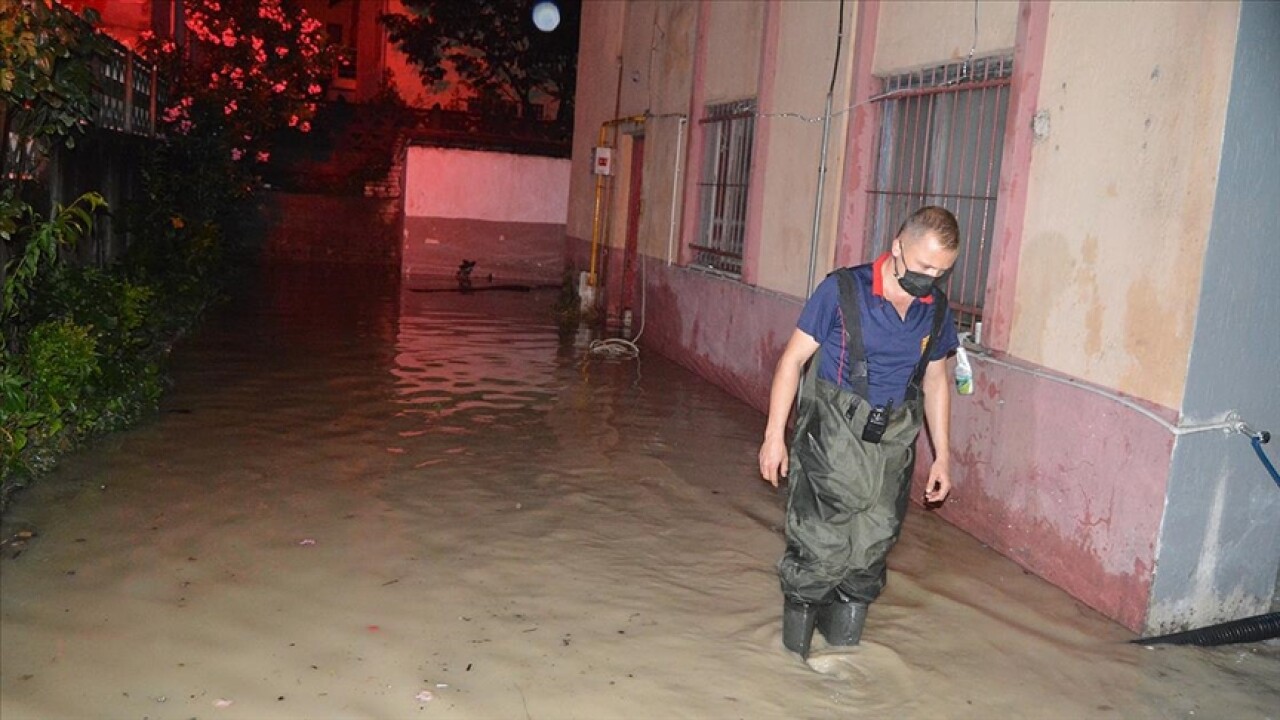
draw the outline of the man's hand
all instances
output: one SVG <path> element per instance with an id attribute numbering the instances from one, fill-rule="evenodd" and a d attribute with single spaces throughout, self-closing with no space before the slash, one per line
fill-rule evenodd
<path id="1" fill-rule="evenodd" d="M 788 456 L 784 438 L 787 420 L 799 386 L 802 368 L 819 347 L 819 343 L 803 331 L 797 328 L 793 332 L 777 365 L 771 387 L 769 409 L 765 432 L 765 438 L 758 455 L 760 471 L 763 478 L 776 488 L 781 477 L 786 477 L 788 472 Z"/>
<path id="2" fill-rule="evenodd" d="M 788 455 L 785 443 L 780 437 L 766 436 L 759 452 L 759 466 L 762 477 L 774 487 L 778 488 L 780 477 L 786 477 L 788 473 Z"/>
<path id="3" fill-rule="evenodd" d="M 949 462 L 943 459 L 937 459 L 932 463 L 925 493 L 925 500 L 929 503 L 941 503 L 949 495 L 951 484 Z"/>

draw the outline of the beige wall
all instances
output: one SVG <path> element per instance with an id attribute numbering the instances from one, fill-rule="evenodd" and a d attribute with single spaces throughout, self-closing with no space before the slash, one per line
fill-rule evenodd
<path id="1" fill-rule="evenodd" d="M 678 161 L 681 167 L 680 189 L 675 196 L 676 225 L 681 219 L 683 187 L 698 180 L 687 151 L 688 133 L 702 132 L 697 125 L 685 129 L 685 140 L 678 140 L 681 126 L 675 114 L 688 114 L 698 11 L 697 3 L 633 2 L 626 20 L 620 114 L 628 115 L 650 110 L 654 116 L 647 123 L 642 217 L 639 239 L 641 253 L 664 259 L 672 252 L 672 189 Z M 805 294 L 822 125 L 793 118 L 758 118 L 757 134 L 767 171 L 756 177 L 764 183 L 758 220 L 760 248 L 758 286 L 798 296 Z M 767 113 L 796 113 L 815 118 L 821 115 L 835 53 L 837 3 L 786 2 L 777 4 L 778 43 L 772 105 L 760 109 Z M 758 96 L 765 16 L 763 3 L 716 3 L 706 8 L 707 57 L 704 71 L 705 99 L 708 103 Z M 826 191 L 817 273 L 819 277 L 832 267 L 847 113 L 832 122 Z M 619 141 L 620 175 L 610 180 L 608 244 L 619 248 L 625 241 L 625 212 L 630 190 L 626 170 L 630 161 L 630 138 Z M 846 4 L 845 37 L 834 103 L 837 109 L 847 104 L 856 3 Z M 680 237 L 677 226 L 674 252 L 678 257 Z"/>
<path id="2" fill-rule="evenodd" d="M 794 117 L 771 117 L 758 120 L 758 141 L 765 141 L 766 155 L 757 282 L 759 286 L 799 297 L 806 295 L 810 248 L 821 151 L 822 121 L 810 122 Z M 814 119 L 822 117 L 835 58 L 839 3 L 784 2 L 778 5 L 778 40 L 771 106 L 760 108 L 765 113 L 795 113 Z M 824 196 L 814 284 L 833 268 L 839 201 L 843 185 L 844 151 L 850 112 L 836 115 L 831 122 Z M 857 3 L 846 3 L 843 41 L 833 103 L 833 113 L 848 106 Z"/>
<path id="3" fill-rule="evenodd" d="M 581 38 L 590 38 L 590 42 L 580 41 L 579 60 L 576 94 L 567 235 L 587 241 L 591 238 L 595 177 L 591 172 L 592 152 L 600 125 L 613 117 L 617 83 L 618 61 L 621 52 L 622 34 L 627 5 L 619 2 L 594 1 L 582 3 Z"/>
<path id="4" fill-rule="evenodd" d="M 681 186 L 675 192 L 677 258 L 685 183 L 698 180 L 689 175 L 688 132 L 700 132 L 696 124 L 681 131 L 680 118 L 699 115 L 690 111 L 699 3 L 690 1 L 636 0 L 626 3 L 584 3 L 584 24 L 594 5 L 613 5 L 624 9 L 621 18 L 600 13 L 603 24 L 620 19 L 626 30 L 618 33 L 615 58 L 607 65 L 614 75 L 599 73 L 595 89 L 587 90 L 596 105 L 598 119 L 589 128 L 593 144 L 601 121 L 614 118 L 613 89 L 617 89 L 617 116 L 651 115 L 643 127 L 626 124 L 617 132 L 610 130 L 609 141 L 615 148 L 616 175 L 606 181 L 603 243 L 614 248 L 625 245 L 627 204 L 630 196 L 630 171 L 634 133 L 643 132 L 645 139 L 645 163 L 642 194 L 644 210 L 637 239 L 641 253 L 666 259 L 670 242 L 674 176 L 678 154 L 682 165 Z M 704 72 L 706 103 L 754 97 L 758 80 L 758 60 L 763 27 L 763 2 L 714 2 L 706 9 L 707 57 Z M 590 207 L 577 211 L 585 217 L 583 235 L 576 235 L 572 219 L 569 234 L 586 239 L 590 238 Z M 584 133 L 578 132 L 575 139 L 575 159 Z M 571 200 L 585 206 L 582 197 Z M 580 77 L 579 89 L 586 89 Z"/>
<path id="5" fill-rule="evenodd" d="M 1049 117 L 1049 133 L 1034 146 L 1009 351 L 1033 362 L 1173 408 L 1181 404 L 1220 154 L 1239 6 L 1234 2 L 1098 3 L 1061 2 L 1052 7 L 1038 108 Z"/>
<path id="6" fill-rule="evenodd" d="M 704 99 L 708 104 L 749 98 L 756 96 L 765 4 L 757 0 L 720 0 L 711 3 L 709 8 L 704 83 Z"/>
<path id="7" fill-rule="evenodd" d="M 670 230 L 673 175 L 675 171 L 677 138 L 681 127 L 677 116 L 688 116 L 692 82 L 694 45 L 698 10 L 696 3 L 658 0 L 638 0 L 628 4 L 622 59 L 622 76 L 619 112 L 621 116 L 650 115 L 643 127 L 627 126 L 615 141 L 621 160 L 618 166 L 619 174 L 610 180 L 607 244 L 620 248 L 625 244 L 627 204 L 631 193 L 629 174 L 632 160 L 632 132 L 642 132 L 646 140 L 642 194 L 644 211 L 637 236 L 640 253 L 665 258 Z"/>
<path id="8" fill-rule="evenodd" d="M 687 156 L 687 142 L 680 138 L 680 117 L 688 115 L 693 69 L 693 51 L 698 11 L 697 3 L 640 0 L 633 2 L 587 2 L 583 4 L 582 35 L 592 41 L 581 43 L 578 87 L 575 102 L 575 130 L 567 235 L 583 240 L 591 239 L 595 178 L 591 173 L 590 158 L 602 123 L 618 116 L 652 115 L 644 125 L 628 125 L 609 131 L 607 141 L 615 147 L 615 174 L 606 181 L 603 243 L 620 248 L 625 240 L 625 218 L 633 133 L 643 132 L 646 143 L 643 189 L 644 207 L 639 234 L 640 252 L 665 259 L 670 229 L 673 177 L 679 143 Z"/>
<path id="9" fill-rule="evenodd" d="M 653 48 L 656 39 L 660 40 L 658 14 L 660 10 L 660 3 L 650 0 L 634 0 L 625 3 L 627 9 L 624 22 L 626 30 L 622 37 L 621 57 L 622 61 L 621 73 L 610 85 L 617 88 L 619 95 L 618 109 L 619 115 L 631 115 L 644 112 L 651 96 L 649 84 L 653 56 L 662 48 Z"/>
<path id="10" fill-rule="evenodd" d="M 955 0 L 938 0 L 931 2 L 911 2 L 889 1 L 880 4 L 874 68 L 875 74 L 890 74 L 965 59 L 974 43 L 974 23 L 975 3 Z M 975 56 L 983 56 L 1010 50 L 1014 47 L 1018 8 L 1016 0 L 983 0 L 977 3 L 978 29 Z"/>
<path id="11" fill-rule="evenodd" d="M 673 196 L 673 182 L 677 161 L 677 145 L 681 145 L 682 178 L 687 179 L 688 156 L 687 151 L 688 127 L 681 125 L 678 115 L 688 117 L 692 86 L 694 48 L 698 9 L 696 4 L 687 2 L 655 2 L 656 37 L 660 41 L 653 55 L 649 98 L 651 117 L 645 126 L 646 140 L 643 200 L 647 212 L 643 213 L 639 235 L 640 253 L 666 259 L 668 254 Z M 683 184 L 675 193 L 676 231 L 674 252 L 678 255 L 679 232 L 683 195 Z"/>

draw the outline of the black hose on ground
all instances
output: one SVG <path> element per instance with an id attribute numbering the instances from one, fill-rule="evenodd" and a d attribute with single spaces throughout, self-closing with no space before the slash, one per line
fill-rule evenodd
<path id="1" fill-rule="evenodd" d="M 1145 645 L 1165 644 L 1207 646 L 1213 646 L 1261 641 L 1280 637 L 1280 612 L 1260 615 L 1201 628 L 1157 637 L 1134 639 L 1131 643 Z"/>

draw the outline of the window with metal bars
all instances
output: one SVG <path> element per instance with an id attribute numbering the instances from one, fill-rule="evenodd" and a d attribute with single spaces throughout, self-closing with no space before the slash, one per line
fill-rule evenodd
<path id="1" fill-rule="evenodd" d="M 695 265 L 737 276 L 741 275 L 747 208 L 748 184 L 757 104 L 753 98 L 729 103 L 709 105 L 701 122 L 704 135 L 704 155 L 699 185 L 700 195 L 699 231 L 696 243 L 691 243 Z"/>
<path id="2" fill-rule="evenodd" d="M 950 64 L 885 78 L 882 92 L 876 98 L 883 112 L 876 175 L 871 190 L 868 260 L 888 249 L 899 227 L 910 213 L 923 205 L 939 205 L 952 211 L 959 222 L 961 245 L 959 256 L 945 286 L 959 326 L 966 330 L 982 319 L 1013 65 L 1012 57 L 997 57 Z"/>

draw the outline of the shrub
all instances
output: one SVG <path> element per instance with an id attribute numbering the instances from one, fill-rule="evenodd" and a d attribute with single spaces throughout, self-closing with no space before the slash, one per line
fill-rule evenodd
<path id="1" fill-rule="evenodd" d="M 0 424 L 5 430 L 4 444 L 0 449 L 6 475 L 19 471 L 30 473 L 40 471 L 49 465 L 54 454 L 75 445 L 79 434 L 78 420 L 83 412 L 82 401 L 99 370 L 99 360 L 90 328 L 79 325 L 67 318 L 40 323 L 27 335 L 24 354 L 7 358 L 0 382 L 5 398 L 0 412 Z"/>

